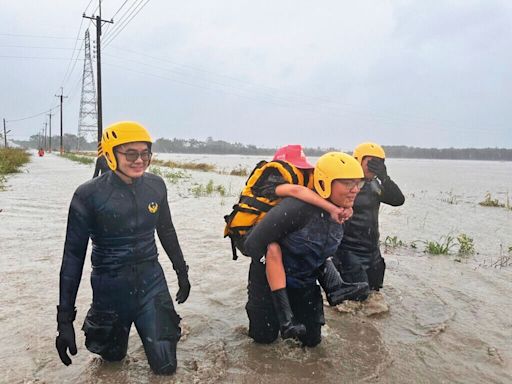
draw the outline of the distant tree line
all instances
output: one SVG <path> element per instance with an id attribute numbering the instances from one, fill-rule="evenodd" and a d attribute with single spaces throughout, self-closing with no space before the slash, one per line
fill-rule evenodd
<path id="1" fill-rule="evenodd" d="M 153 152 L 172 153 L 222 154 L 237 154 L 271 156 L 277 148 L 265 148 L 239 143 L 231 143 L 221 140 L 215 140 L 209 136 L 206 141 L 202 141 L 194 139 L 170 139 L 160 138 L 153 143 Z M 512 149 L 496 148 L 446 148 L 442 149 L 434 148 L 421 148 L 405 146 L 384 146 L 387 157 L 394 158 L 450 159 L 471 160 L 487 160 L 512 161 Z M 64 134 L 63 145 L 65 151 L 95 151 L 97 147 L 96 142 L 89 142 L 72 134 Z M 41 146 L 39 135 L 32 135 L 28 141 L 12 141 L 17 144 L 29 148 L 37 148 Z M 347 150 L 336 148 L 313 148 L 305 147 L 304 152 L 309 156 L 320 156 L 328 151 Z M 54 150 L 58 150 L 60 143 L 60 136 L 52 136 L 52 146 Z"/>

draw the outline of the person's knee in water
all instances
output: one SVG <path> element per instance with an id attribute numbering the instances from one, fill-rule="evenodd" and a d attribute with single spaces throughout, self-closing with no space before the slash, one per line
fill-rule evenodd
<path id="1" fill-rule="evenodd" d="M 77 353 L 73 323 L 76 314 L 75 303 L 89 239 L 94 243 L 91 258 L 93 269 L 91 280 L 93 291 L 93 301 L 83 326 L 87 349 L 98 354 L 108 361 L 121 361 L 126 354 L 130 326 L 134 323 L 141 338 L 151 369 L 158 374 L 170 374 L 176 370 L 176 344 L 180 336 L 179 317 L 174 310 L 163 271 L 158 261 L 158 254 L 154 234 L 155 230 L 177 274 L 179 288 L 175 300 L 180 304 L 187 300 L 190 290 L 188 271 L 171 218 L 165 183 L 160 177 L 146 172 L 151 160 L 151 138 L 146 129 L 136 122 L 121 122 L 112 125 L 104 131 L 101 146 L 107 163 L 112 172 L 108 172 L 78 187 L 71 202 L 60 277 L 60 290 L 57 320 L 59 333 L 56 340 L 56 346 L 62 362 L 67 365 L 72 364 L 67 351 L 73 355 Z M 146 303 L 147 308 L 141 308 L 142 303 Z"/>
<path id="2" fill-rule="evenodd" d="M 320 268 L 336 249 L 343 235 L 343 228 L 341 224 L 334 222 L 324 210 L 312 204 L 292 198 L 285 198 L 282 202 L 268 212 L 260 223 L 248 233 L 244 244 L 246 252 L 252 257 L 250 272 L 254 270 L 254 266 L 266 252 L 268 245 L 277 242 L 283 256 L 283 262 L 286 273 L 286 299 L 290 290 L 315 287 Z M 362 183 L 363 174 L 360 164 L 351 156 L 341 153 L 328 153 L 320 158 L 315 168 L 315 192 L 323 199 L 335 205 L 346 209 L 351 207 Z M 323 307 L 320 300 L 320 305 L 312 306 L 307 304 L 316 300 L 299 299 L 291 303 L 278 303 L 288 316 L 285 320 L 289 320 L 295 311 L 301 312 L 301 320 L 307 321 L 311 317 L 321 315 L 323 320 Z M 306 328 L 306 334 L 299 336 L 305 345 L 316 345 L 322 340 L 318 331 L 322 324 L 309 322 L 310 331 Z M 248 308 L 252 306 L 258 296 L 251 288 L 253 275 L 250 274 Z M 275 319 L 282 323 L 281 313 L 276 310 Z M 251 327 L 254 319 L 249 318 Z"/>
<path id="3" fill-rule="evenodd" d="M 353 282 L 368 282 L 371 290 L 379 290 L 382 286 L 386 267 L 379 248 L 379 227 L 378 220 L 380 204 L 384 203 L 393 206 L 401 206 L 405 200 L 404 196 L 400 189 L 389 176 L 385 162 L 385 153 L 383 148 L 375 143 L 368 142 L 359 144 L 354 150 L 353 155 L 361 165 L 364 173 L 365 183 L 354 203 L 354 212 L 351 220 L 345 223 L 345 235 L 334 257 L 336 266 L 344 279 Z M 368 295 L 355 295 L 350 299 L 359 300 L 364 300 Z"/>

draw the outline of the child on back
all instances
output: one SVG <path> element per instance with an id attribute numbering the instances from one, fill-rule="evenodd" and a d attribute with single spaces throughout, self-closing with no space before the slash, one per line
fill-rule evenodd
<path id="1" fill-rule="evenodd" d="M 259 164 L 248 179 L 239 201 L 231 215 L 226 216 L 227 225 L 225 235 L 231 237 L 234 255 L 236 254 L 235 246 L 245 254 L 243 243 L 245 235 L 263 218 L 266 213 L 284 197 L 293 197 L 323 209 L 328 212 L 333 220 L 340 224 L 352 216 L 352 209 L 341 208 L 322 198 L 313 189 L 313 165 L 309 163 L 300 145 L 287 145 L 277 150 L 272 161 Z M 286 276 L 282 260 L 281 248 L 278 243 L 270 243 L 264 259 L 267 279 L 272 293 L 273 303 L 280 323 L 281 335 L 284 338 L 296 337 L 305 334 L 306 330 L 304 325 L 295 321 L 292 314 L 286 289 Z"/>

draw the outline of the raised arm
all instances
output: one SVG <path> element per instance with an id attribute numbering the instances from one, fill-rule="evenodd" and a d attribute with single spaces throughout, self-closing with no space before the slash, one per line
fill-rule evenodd
<path id="1" fill-rule="evenodd" d="M 289 184 L 282 184 L 277 186 L 275 190 L 276 194 L 281 197 L 292 197 L 318 207 L 329 213 L 332 219 L 340 224 L 352 215 L 352 210 L 347 210 L 337 206 L 331 202 L 319 196 L 317 193 L 310 189 L 301 185 Z"/>

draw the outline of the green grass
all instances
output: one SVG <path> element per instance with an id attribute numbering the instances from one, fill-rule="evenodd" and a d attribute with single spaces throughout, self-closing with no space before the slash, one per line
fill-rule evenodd
<path id="1" fill-rule="evenodd" d="M 190 192 L 195 196 L 193 197 L 211 196 L 212 194 L 217 193 L 221 196 L 225 196 L 226 194 L 226 190 L 224 186 L 219 184 L 220 185 L 215 185 L 213 181 L 214 180 L 209 180 L 209 181 L 206 185 L 200 184 L 196 184 L 190 188 Z"/>
<path id="2" fill-rule="evenodd" d="M 0 190 L 3 190 L 5 188 L 4 184 L 7 179 L 6 175 L 14 173 L 20 172 L 20 168 L 25 164 L 29 162 L 30 156 L 26 150 L 18 148 L 0 148 Z"/>
<path id="3" fill-rule="evenodd" d="M 94 164 L 96 160 L 95 159 L 95 158 L 90 156 L 84 155 L 78 155 L 74 153 L 66 152 L 60 155 L 61 156 L 70 160 L 84 164 Z"/>
<path id="4" fill-rule="evenodd" d="M 474 255 L 475 253 L 474 243 L 473 238 L 471 238 L 464 233 L 462 233 L 457 237 L 457 241 L 459 245 L 459 247 L 458 254 L 462 256 L 467 256 Z"/>
<path id="5" fill-rule="evenodd" d="M 384 242 L 384 245 L 389 248 L 393 248 L 402 247 L 406 245 L 405 243 L 396 236 L 390 237 L 392 236 L 386 236 L 386 238 Z"/>
<path id="6" fill-rule="evenodd" d="M 424 252 L 434 255 L 447 255 L 454 246 L 456 246 L 456 239 L 451 236 L 442 236 L 439 241 L 425 240 L 427 241 L 419 241 L 425 245 Z"/>

